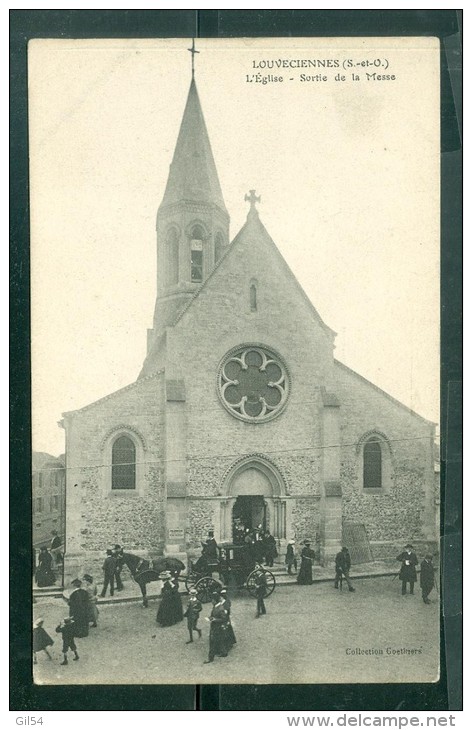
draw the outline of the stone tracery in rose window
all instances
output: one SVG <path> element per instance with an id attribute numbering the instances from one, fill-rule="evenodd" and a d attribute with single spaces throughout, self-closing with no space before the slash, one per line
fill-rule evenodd
<path id="1" fill-rule="evenodd" d="M 280 358 L 265 348 L 254 346 L 245 346 L 227 355 L 220 369 L 219 378 L 219 393 L 225 407 L 235 416 L 241 419 L 254 422 L 270 420 L 282 410 L 288 397 L 289 383 L 287 371 Z"/>

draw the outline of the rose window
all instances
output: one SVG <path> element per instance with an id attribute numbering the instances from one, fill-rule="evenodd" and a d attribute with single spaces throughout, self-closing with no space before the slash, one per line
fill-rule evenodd
<path id="1" fill-rule="evenodd" d="M 247 421 L 264 421 L 269 420 L 278 414 L 283 408 L 288 397 L 289 381 L 286 369 L 279 356 L 264 348 L 256 346 L 245 346 L 232 351 L 225 357 L 219 372 L 219 393 L 225 407 L 235 416 Z"/>

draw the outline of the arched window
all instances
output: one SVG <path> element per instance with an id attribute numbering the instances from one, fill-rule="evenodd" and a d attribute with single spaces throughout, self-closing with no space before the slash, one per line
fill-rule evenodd
<path id="1" fill-rule="evenodd" d="M 178 234 L 176 228 L 171 228 L 167 234 L 166 247 L 166 271 L 167 285 L 177 285 L 179 278 L 179 247 Z"/>
<path id="2" fill-rule="evenodd" d="M 224 242 L 222 234 L 218 232 L 216 235 L 215 240 L 215 263 L 217 263 L 222 256 L 224 251 Z"/>
<path id="3" fill-rule="evenodd" d="M 203 281 L 203 241 L 205 236 L 202 227 L 197 225 L 192 229 L 191 240 L 191 281 L 198 283 Z"/>
<path id="4" fill-rule="evenodd" d="M 371 437 L 365 444 L 363 450 L 363 483 L 364 489 L 380 489 L 382 486 L 382 451 L 381 446 L 377 437 Z"/>
<path id="5" fill-rule="evenodd" d="M 256 285 L 251 283 L 250 288 L 250 308 L 251 312 L 255 312 L 257 309 L 257 292 Z"/>
<path id="6" fill-rule="evenodd" d="M 117 438 L 112 447 L 112 489 L 135 489 L 136 485 L 136 449 L 132 440 L 128 437 L 123 435 Z"/>

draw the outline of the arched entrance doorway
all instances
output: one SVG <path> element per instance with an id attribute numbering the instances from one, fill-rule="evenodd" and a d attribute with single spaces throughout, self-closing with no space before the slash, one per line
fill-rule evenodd
<path id="1" fill-rule="evenodd" d="M 236 497 L 232 509 L 232 539 L 237 543 L 246 530 L 252 531 L 258 528 L 264 530 L 270 529 L 269 521 L 269 512 L 267 500 L 273 497 L 273 488 L 269 478 L 261 469 L 253 466 L 248 466 L 237 474 L 232 482 L 231 492 L 233 497 Z"/>
<path id="2" fill-rule="evenodd" d="M 269 530 L 278 540 L 285 540 L 286 534 L 287 509 L 285 484 L 276 467 L 262 457 L 254 456 L 245 458 L 236 463 L 228 473 L 225 480 L 223 492 L 225 496 L 221 504 L 220 529 L 220 541 L 239 541 L 245 530 L 254 530 L 260 527 L 264 530 Z"/>

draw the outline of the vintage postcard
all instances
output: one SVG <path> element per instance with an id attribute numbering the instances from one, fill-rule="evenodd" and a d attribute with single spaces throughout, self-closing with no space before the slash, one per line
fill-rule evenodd
<path id="1" fill-rule="evenodd" d="M 439 41 L 434 38 L 32 40 L 28 50 L 31 201 L 33 442 L 33 679 L 40 684 L 176 684 L 436 682 L 439 670 L 439 180 Z"/>

